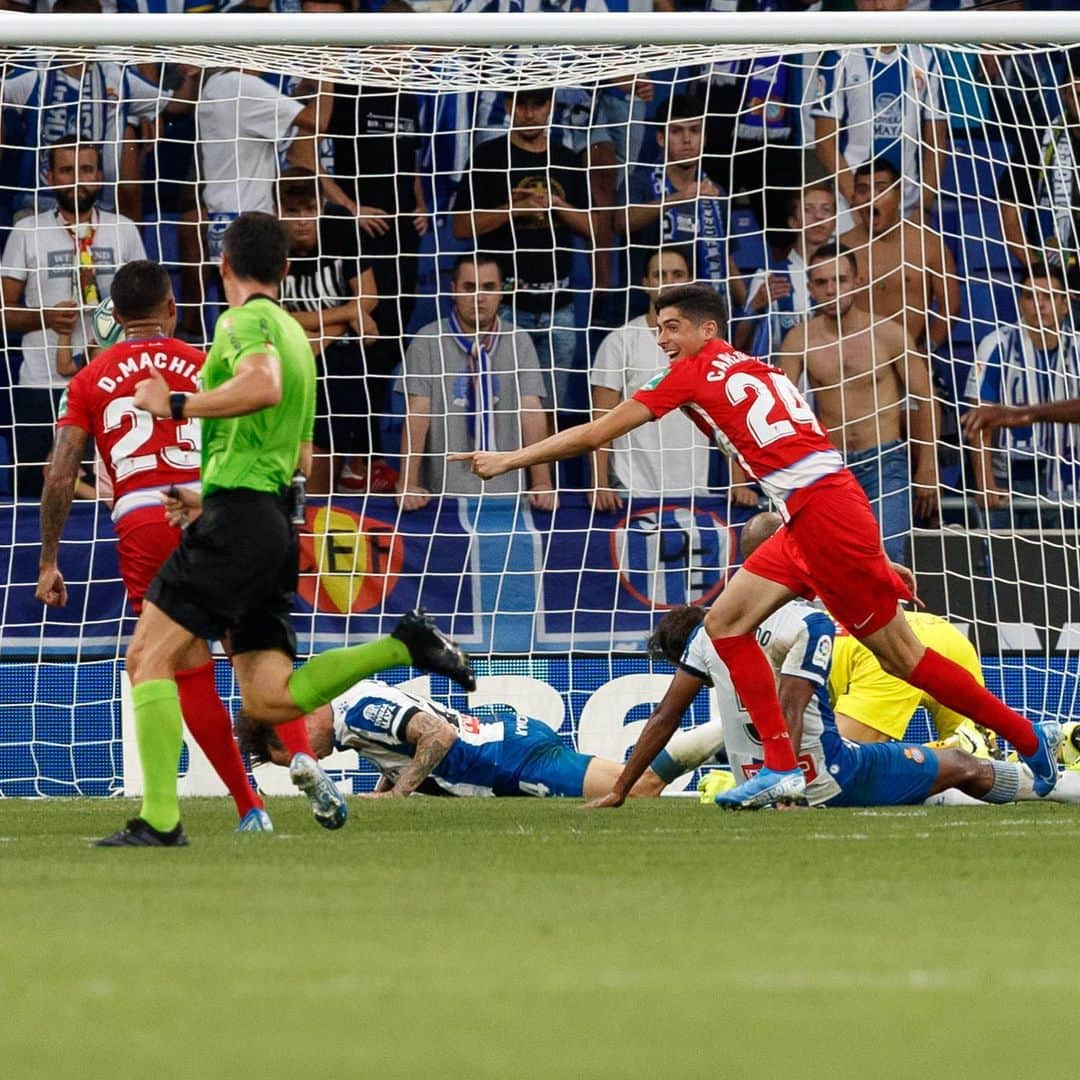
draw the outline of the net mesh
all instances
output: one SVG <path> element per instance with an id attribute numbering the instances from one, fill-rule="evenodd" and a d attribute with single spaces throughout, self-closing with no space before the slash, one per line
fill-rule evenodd
<path id="1" fill-rule="evenodd" d="M 1013 703 L 1041 716 L 1074 714 L 1077 580 L 1074 425 L 1027 425 L 974 449 L 959 431 L 969 401 L 1011 404 L 1080 397 L 1072 302 L 1077 264 L 1074 54 L 1059 48 L 1001 46 L 688 46 L 424 47 L 177 46 L 0 50 L 4 323 L 1 544 L 7 566 L 0 643 L 0 790 L 7 794 L 117 791 L 122 783 L 117 670 L 129 630 L 103 466 L 89 454 L 59 554 L 70 597 L 62 610 L 35 601 L 42 474 L 68 374 L 92 356 L 96 310 L 118 266 L 145 253 L 171 272 L 184 336 L 205 345 L 225 304 L 216 269 L 222 231 L 239 210 L 278 213 L 293 238 L 293 270 L 282 294 L 321 356 L 317 467 L 304 535 L 296 624 L 305 652 L 387 632 L 401 612 L 421 603 L 478 658 L 515 657 L 538 686 L 553 681 L 563 699 L 563 736 L 576 740 L 583 708 L 669 606 L 712 599 L 738 561 L 739 524 L 766 502 L 682 416 L 669 417 L 598 453 L 482 487 L 445 455 L 486 445 L 506 450 L 610 409 L 665 364 L 647 314 L 657 287 L 687 279 L 714 284 L 728 304 L 728 338 L 782 366 L 803 389 L 873 499 L 891 556 L 914 567 L 928 606 L 965 628 Z M 56 205 L 87 147 L 100 149 L 101 175 L 79 180 L 97 193 L 89 244 Z M 613 751 L 647 701 L 616 697 L 605 747 Z"/>

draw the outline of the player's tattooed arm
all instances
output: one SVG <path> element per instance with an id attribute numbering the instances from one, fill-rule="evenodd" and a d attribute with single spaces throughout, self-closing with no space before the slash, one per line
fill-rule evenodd
<path id="1" fill-rule="evenodd" d="M 457 738 L 457 732 L 451 724 L 442 718 L 419 710 L 409 719 L 405 734 L 406 740 L 414 744 L 414 752 L 412 760 L 401 772 L 389 794 L 398 797 L 410 795 L 417 789 L 447 755 Z"/>
<path id="2" fill-rule="evenodd" d="M 63 606 L 67 599 L 66 587 L 57 565 L 58 548 L 73 497 L 80 466 L 88 438 L 87 433 L 76 427 L 70 425 L 59 428 L 47 470 L 40 506 L 40 524 L 41 546 L 39 557 L 39 578 L 34 597 L 49 606 Z"/>
<path id="3" fill-rule="evenodd" d="M 79 428 L 69 425 L 60 428 L 56 436 L 50 462 L 47 468 L 40 510 L 40 525 L 42 544 L 40 562 L 54 564 L 59 543 L 74 494 L 74 490 L 87 441 L 87 434 Z"/>

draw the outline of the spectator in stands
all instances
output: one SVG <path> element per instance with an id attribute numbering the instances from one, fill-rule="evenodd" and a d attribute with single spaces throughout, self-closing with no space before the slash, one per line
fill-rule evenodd
<path id="1" fill-rule="evenodd" d="M 1024 275 L 1019 291 L 1019 325 L 1000 325 L 979 343 L 976 362 L 968 379 L 966 397 L 975 404 L 1020 408 L 1080 397 L 1080 345 L 1070 319 L 1067 286 L 1060 270 L 1035 267 Z M 1080 424 L 1063 425 L 1046 422 L 1029 422 L 1023 426 L 1001 428 L 995 442 L 984 433 L 972 439 L 972 461 L 979 504 L 986 509 L 991 528 L 1060 528 L 1061 518 L 1049 500 L 1076 499 L 1076 464 L 1080 447 Z M 1010 508 L 1011 497 L 1046 498 L 1049 505 L 1039 508 Z"/>
<path id="2" fill-rule="evenodd" d="M 90 320 L 99 301 L 108 296 L 114 272 L 126 262 L 147 257 L 137 228 L 130 220 L 97 206 L 103 183 L 100 150 L 71 137 L 53 142 L 46 152 L 47 169 L 45 179 L 55 199 L 57 209 L 22 218 L 11 231 L 2 257 L 2 318 L 5 333 L 23 333 L 18 384 L 12 388 L 15 441 L 17 494 L 28 498 L 40 495 L 43 480 L 42 467 L 50 446 L 57 402 L 76 365 L 84 364 L 89 343 L 93 340 Z M 62 357 L 57 356 L 57 334 L 71 334 L 71 350 Z"/>
<path id="3" fill-rule="evenodd" d="M 334 179 L 357 208 L 360 227 L 365 235 L 364 249 L 375 275 L 381 305 L 374 314 L 382 331 L 380 349 L 395 345 L 399 364 L 403 356 L 402 330 L 407 327 L 417 300 L 418 250 L 430 224 L 424 180 L 418 162 L 421 146 L 420 97 L 403 85 L 397 89 L 341 83 L 333 87 L 333 106 L 328 132 L 333 144 Z M 353 3 L 340 0 L 303 0 L 302 9 L 305 13 L 344 12 L 353 10 Z M 385 13 L 406 13 L 414 10 L 405 0 L 388 0 L 380 10 Z"/>
<path id="4" fill-rule="evenodd" d="M 955 261 L 942 236 L 927 225 L 903 219 L 900 176 L 891 162 L 884 158 L 860 165 L 855 171 L 853 197 L 856 226 L 841 238 L 853 252 L 858 266 L 858 278 L 865 287 L 856 301 L 876 320 L 891 318 L 900 323 L 916 344 L 932 355 L 948 340 L 951 322 L 960 311 L 961 295 Z"/>
<path id="5" fill-rule="evenodd" d="M 819 181 L 788 197 L 787 230 L 773 235 L 768 252 L 769 264 L 755 271 L 747 291 L 747 302 L 733 334 L 733 344 L 754 356 L 769 358 L 779 347 L 784 337 L 794 326 L 810 317 L 811 307 L 807 284 L 807 262 L 818 248 L 832 239 L 836 228 L 836 204 L 833 185 Z"/>
<path id="6" fill-rule="evenodd" d="M 132 211 L 140 201 L 138 161 L 131 138 L 142 123 L 152 123 L 164 109 L 188 108 L 196 90 L 194 80 L 186 79 L 172 92 L 163 91 L 156 79 L 157 65 L 124 65 L 82 60 L 60 66 L 21 66 L 6 70 L 0 82 L 0 99 L 4 105 L 1 141 L 7 151 L 4 167 L 9 176 L 17 173 L 17 181 L 4 183 L 17 191 L 11 207 L 13 213 L 49 210 L 55 204 L 45 178 L 47 146 L 71 135 L 102 149 L 103 183 L 100 202 L 103 208 Z M 101 11 L 99 0 L 55 0 L 53 14 L 95 14 Z"/>
<path id="7" fill-rule="evenodd" d="M 637 265 L 639 280 L 648 255 L 662 244 L 692 244 L 693 255 L 692 277 L 712 285 L 730 303 L 741 305 L 745 299 L 745 286 L 729 254 L 726 233 L 727 200 L 724 191 L 704 173 L 702 163 L 704 103 L 692 94 L 675 95 L 667 104 L 665 122 L 656 135 L 663 159 L 659 165 L 637 169 L 631 180 L 629 206 L 616 214 L 616 229 L 631 239 L 631 270 Z"/>
<path id="8" fill-rule="evenodd" d="M 948 137 L 948 125 L 943 110 L 939 76 L 932 52 L 920 45 L 851 48 L 824 54 L 819 70 L 817 99 L 810 110 L 815 120 L 814 148 L 829 177 L 834 177 L 839 191 L 849 203 L 854 197 L 855 169 L 866 162 L 887 158 L 903 179 L 903 209 L 910 216 L 929 211 L 936 199 Z M 907 0 L 854 0 L 857 10 L 905 10 Z"/>
<path id="9" fill-rule="evenodd" d="M 1063 268 L 1073 288 L 1080 284 L 1080 179 L 1080 46 L 1066 52 L 1065 73 L 1059 91 L 1060 106 L 1050 125 L 1042 132 L 1038 153 L 1031 156 L 1021 155 L 1011 168 L 1002 172 L 998 188 L 1005 239 L 1011 251 L 1023 267 L 1038 265 L 1044 261 Z"/>
<path id="10" fill-rule="evenodd" d="M 401 448 L 400 505 L 405 512 L 420 509 L 435 495 L 471 496 L 519 492 L 520 477 L 515 474 L 484 483 L 472 474 L 468 463 L 446 462 L 446 453 L 513 447 L 537 442 L 550 433 L 545 411 L 545 389 L 531 336 L 502 321 L 499 312 L 503 300 L 504 274 L 498 255 L 470 254 L 458 256 L 451 280 L 452 309 L 449 318 L 425 326 L 408 346 L 403 373 L 407 410 Z M 528 501 L 537 509 L 551 510 L 556 503 L 549 464 L 530 469 Z"/>
<path id="11" fill-rule="evenodd" d="M 348 455 L 362 455 L 366 467 L 352 472 L 367 474 L 366 459 L 377 447 L 371 429 L 384 409 L 386 389 L 394 364 L 384 370 L 372 369 L 371 347 L 380 334 L 372 315 L 378 301 L 374 274 L 360 254 L 356 219 L 327 212 L 315 174 L 306 170 L 287 168 L 277 185 L 278 215 L 289 237 L 289 268 L 281 287 L 280 302 L 304 326 L 317 358 L 319 373 L 315 451 L 309 490 L 323 495 L 335 488 Z"/>
<path id="12" fill-rule="evenodd" d="M 289 97 L 253 73 L 231 68 L 214 68 L 204 72 L 196 112 L 200 173 L 202 180 L 201 207 L 192 212 L 180 234 L 184 304 L 180 323 L 187 334 L 203 339 L 204 260 L 203 229 L 205 225 L 205 256 L 212 263 L 219 261 L 224 233 L 231 221 L 244 211 L 274 212 L 274 183 L 279 174 L 279 151 L 290 164 L 317 172 L 316 136 L 326 132 L 332 105 L 328 91 L 322 87 L 310 101 Z"/>
<path id="13" fill-rule="evenodd" d="M 783 56 L 775 55 L 713 62 L 700 92 L 707 102 L 705 145 L 706 168 L 727 187 L 732 197 L 745 196 L 765 231 L 779 229 L 786 218 L 788 199 L 805 184 L 804 151 L 800 118 L 804 95 L 804 58 L 798 54 Z M 707 0 L 697 5 L 713 12 L 752 11 L 779 13 L 821 9 L 820 1 L 806 0 Z M 676 8 L 689 6 L 679 2 Z"/>
<path id="14" fill-rule="evenodd" d="M 611 511 L 623 507 L 623 494 L 685 497 L 708 490 L 709 441 L 695 428 L 673 414 L 652 424 L 647 424 L 595 452 L 591 503 L 597 510 Z M 657 343 L 657 318 L 653 303 L 662 288 L 691 282 L 691 253 L 680 247 L 663 247 L 651 256 L 641 283 L 650 301 L 647 312 L 607 335 L 597 351 L 590 370 L 594 420 L 628 398 L 669 362 Z"/>
<path id="15" fill-rule="evenodd" d="M 912 524 L 912 483 L 917 518 L 928 518 L 936 512 L 938 490 L 935 443 L 939 420 L 926 358 L 897 321 L 877 319 L 854 302 L 859 283 L 855 256 L 841 245 L 826 244 L 809 259 L 809 292 L 816 309 L 813 318 L 790 331 L 782 343 L 779 359 L 786 374 L 796 384 L 809 383 L 819 419 L 868 496 L 881 527 L 886 553 L 895 562 L 906 563 L 907 538 Z M 912 476 L 909 455 L 916 465 Z"/>
<path id="16" fill-rule="evenodd" d="M 479 144 L 459 185 L 454 205 L 453 232 L 460 239 L 470 239 L 505 258 L 513 286 L 508 313 L 518 327 L 529 332 L 541 364 L 547 401 L 557 410 L 566 408 L 577 338 L 572 295 L 569 288 L 574 237 L 591 237 L 586 177 L 574 153 L 550 139 L 552 90 L 521 90 L 505 99 L 512 119 L 510 134 Z"/>

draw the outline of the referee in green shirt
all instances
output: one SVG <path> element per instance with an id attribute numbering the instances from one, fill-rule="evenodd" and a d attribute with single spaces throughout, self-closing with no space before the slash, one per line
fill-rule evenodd
<path id="1" fill-rule="evenodd" d="M 213 344 L 202 370 L 203 391 L 189 395 L 173 393 L 164 378 L 154 370 L 134 388 L 135 405 L 156 417 L 202 420 L 202 496 L 183 493 L 171 510 L 189 521 L 180 544 L 150 586 L 126 656 L 145 789 L 140 814 L 99 846 L 183 846 L 189 842 L 180 822 L 176 779 L 182 743 L 182 721 L 175 675 L 179 660 L 195 638 L 220 639 L 231 657 L 246 714 L 258 722 L 277 724 L 305 715 L 379 669 L 410 662 L 448 675 L 469 690 L 475 685 L 465 656 L 419 612 L 407 614 L 390 637 L 371 643 L 326 651 L 295 670 L 296 641 L 290 618 L 298 572 L 298 540 L 292 521 L 294 472 L 310 470 L 315 401 L 316 364 L 302 327 L 278 306 L 278 289 L 287 269 L 287 235 L 271 215 L 246 212 L 233 221 L 226 234 L 220 272 L 229 309 L 218 319 Z M 345 801 L 309 752 L 298 752 L 289 767 L 293 780 L 310 798 L 317 822 L 337 829 L 346 819 Z"/>

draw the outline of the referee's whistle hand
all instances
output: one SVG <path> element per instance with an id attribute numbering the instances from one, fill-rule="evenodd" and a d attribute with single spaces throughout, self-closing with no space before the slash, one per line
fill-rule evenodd
<path id="1" fill-rule="evenodd" d="M 149 375 L 135 386 L 133 397 L 134 405 L 156 417 L 170 417 L 170 400 L 171 389 L 168 383 L 158 371 L 151 371 Z"/>

